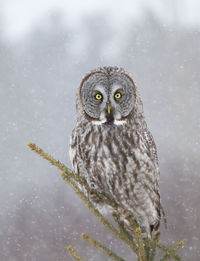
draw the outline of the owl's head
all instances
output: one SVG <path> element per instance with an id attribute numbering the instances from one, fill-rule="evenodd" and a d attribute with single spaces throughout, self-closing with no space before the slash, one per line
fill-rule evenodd
<path id="1" fill-rule="evenodd" d="M 114 124 L 118 125 L 123 124 L 131 117 L 134 112 L 134 109 L 136 101 L 136 87 L 133 80 L 122 68 L 114 67 L 104 67 L 92 71 L 85 76 L 81 82 L 78 95 L 78 99 L 85 117 L 90 121 L 95 124 Z"/>

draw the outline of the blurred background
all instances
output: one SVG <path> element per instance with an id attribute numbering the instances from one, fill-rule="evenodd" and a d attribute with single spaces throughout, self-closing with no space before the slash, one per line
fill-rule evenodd
<path id="1" fill-rule="evenodd" d="M 76 0 L 29 1 L 21 0 L 0 0 L 0 137 L 1 141 L 0 152 L 0 261 L 57 261 L 72 260 L 65 247 L 70 243 L 88 261 L 110 260 L 80 238 L 80 233 L 85 232 L 107 245 L 127 260 L 135 260 L 129 249 L 111 235 L 88 210 L 84 204 L 61 178 L 57 169 L 31 151 L 27 146 L 28 141 L 32 141 L 56 158 L 71 166 L 68 153 L 70 135 L 76 120 L 75 99 L 77 88 L 84 74 L 95 67 L 110 65 L 122 66 L 131 73 L 139 89 L 144 105 L 144 110 L 149 127 L 153 134 L 158 148 L 161 174 L 161 195 L 168 222 L 168 229 L 161 228 L 161 241 L 166 244 L 172 244 L 183 239 L 186 245 L 179 251 L 185 260 L 198 261 L 200 254 L 200 209 L 199 205 L 200 195 L 200 180 L 199 176 L 200 162 L 200 40 L 200 2 L 196 0 L 167 0 L 163 1 L 149 0 L 130 0 L 122 1 L 116 0 L 86 1 Z"/>

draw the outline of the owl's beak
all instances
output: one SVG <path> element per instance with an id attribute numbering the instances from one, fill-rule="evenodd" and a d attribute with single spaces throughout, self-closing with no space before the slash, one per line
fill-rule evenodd
<path id="1" fill-rule="evenodd" d="M 110 103 L 107 103 L 106 110 L 106 119 L 107 119 L 106 123 L 110 123 L 109 124 L 113 122 L 114 119 L 113 114 L 113 110 L 112 112 Z"/>
<path id="2" fill-rule="evenodd" d="M 107 106 L 107 112 L 109 116 L 111 113 L 111 108 L 109 102 Z"/>

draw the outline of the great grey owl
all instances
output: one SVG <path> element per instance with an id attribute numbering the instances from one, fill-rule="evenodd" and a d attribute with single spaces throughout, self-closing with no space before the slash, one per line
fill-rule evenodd
<path id="1" fill-rule="evenodd" d="M 120 209 L 124 211 L 135 220 L 141 228 L 144 235 L 150 237 L 153 231 L 158 229 L 160 222 L 160 216 L 161 208 L 159 190 L 159 170 L 157 152 L 153 137 L 147 127 L 144 117 L 142 103 L 135 84 L 130 75 L 121 68 L 115 67 L 102 67 L 94 70 L 85 75 L 81 82 L 77 96 L 77 123 L 72 133 L 70 145 L 70 157 L 75 173 L 85 178 L 90 187 L 103 194 L 116 203 Z M 91 198 L 100 210 L 107 207 L 103 202 L 99 202 L 91 197 Z"/>

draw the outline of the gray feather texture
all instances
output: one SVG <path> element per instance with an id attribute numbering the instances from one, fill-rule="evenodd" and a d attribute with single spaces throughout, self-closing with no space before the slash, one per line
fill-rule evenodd
<path id="1" fill-rule="evenodd" d="M 160 214 L 161 208 L 159 190 L 159 170 L 156 146 L 153 138 L 147 127 L 144 117 L 142 103 L 134 82 L 130 75 L 121 68 L 115 67 L 104 67 L 89 72 L 82 80 L 78 91 L 77 100 L 77 123 L 72 133 L 70 147 L 70 157 L 75 172 L 86 179 L 88 183 L 91 187 L 104 194 L 109 198 L 117 203 L 122 210 L 135 219 L 142 229 L 144 235 L 150 237 L 153 231 L 158 229 L 160 221 Z M 95 199 L 91 198 L 100 210 L 108 208 L 103 202 L 97 202 Z"/>

